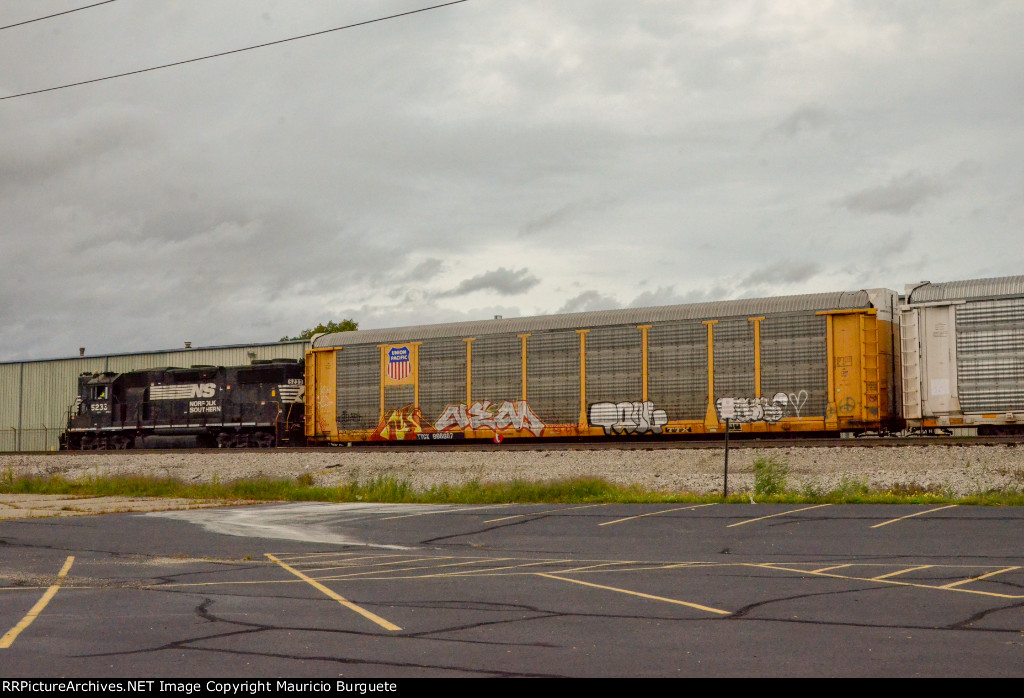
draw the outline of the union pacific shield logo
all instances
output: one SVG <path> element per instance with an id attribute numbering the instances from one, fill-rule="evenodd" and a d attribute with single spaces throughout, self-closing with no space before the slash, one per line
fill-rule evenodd
<path id="1" fill-rule="evenodd" d="M 411 352 L 409 346 L 398 346 L 390 348 L 387 352 L 387 359 L 386 372 L 388 377 L 394 381 L 402 381 L 408 379 L 412 372 Z"/>

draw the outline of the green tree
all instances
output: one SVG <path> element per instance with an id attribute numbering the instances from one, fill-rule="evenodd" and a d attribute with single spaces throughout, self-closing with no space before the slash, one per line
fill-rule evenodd
<path id="1" fill-rule="evenodd" d="M 294 337 L 283 336 L 280 340 L 281 342 L 298 340 L 309 339 L 315 334 L 354 331 L 358 329 L 358 323 L 350 319 L 344 319 L 340 322 L 330 321 L 326 323 L 322 323 L 313 328 L 304 330 Z"/>

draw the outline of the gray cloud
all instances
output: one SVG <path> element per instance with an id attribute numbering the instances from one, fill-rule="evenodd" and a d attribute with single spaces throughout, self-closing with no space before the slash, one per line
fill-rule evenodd
<path id="1" fill-rule="evenodd" d="M 613 203 L 613 199 L 599 200 L 589 197 L 582 200 L 565 204 L 548 213 L 532 218 L 522 225 L 521 229 L 522 235 L 532 235 L 546 230 L 560 227 L 576 218 L 599 212 L 607 208 Z"/>
<path id="2" fill-rule="evenodd" d="M 936 197 L 945 192 L 947 188 L 938 178 L 924 176 L 914 171 L 891 179 L 887 184 L 862 190 L 842 198 L 837 204 L 853 212 L 864 213 L 882 213 L 894 215 L 904 215 L 917 208 L 929 199 Z"/>
<path id="3" fill-rule="evenodd" d="M 753 289 L 766 286 L 773 286 L 781 287 L 798 284 L 809 280 L 820 272 L 820 264 L 814 261 L 806 260 L 795 261 L 791 260 L 783 260 L 770 264 L 750 274 L 740 281 L 739 286 L 744 289 Z"/>
<path id="4" fill-rule="evenodd" d="M 629 305 L 649 305 L 902 284 L 922 278 L 949 279 L 1020 273 L 1024 251 L 1014 242 L 1024 222 L 1021 191 L 1024 4 L 973 0 L 955 3 L 623 3 L 612 0 L 523 0 L 513 3 L 476 2 L 169 70 L 0 102 L 0 359 L 133 350 L 278 339 L 330 318 L 351 317 L 365 328 Z M 0 46 L 0 94 L 9 94 L 349 24 L 418 7 L 416 0 L 310 3 L 287 0 L 206 1 L 194 3 L 117 3 L 5 31 Z M 25 19 L 25 3 L 0 3 L 0 26 Z M 57 0 L 37 0 L 33 15 L 65 10 Z M 918 237 L 907 243 L 909 214 Z"/>
<path id="5" fill-rule="evenodd" d="M 788 138 L 793 138 L 803 132 L 818 130 L 833 123 L 834 117 L 828 110 L 816 105 L 806 105 L 793 112 L 774 127 L 771 132 Z"/>
<path id="6" fill-rule="evenodd" d="M 565 302 L 556 312 L 563 313 L 583 312 L 614 309 L 620 307 L 620 303 L 613 297 L 604 295 L 594 290 L 589 290 L 581 293 Z"/>
<path id="7" fill-rule="evenodd" d="M 466 295 L 474 292 L 487 290 L 495 292 L 501 295 L 516 295 L 524 293 L 540 283 L 539 279 L 529 273 L 528 269 L 513 270 L 502 267 L 462 281 L 456 288 L 433 295 L 438 298 L 453 297 Z"/>
<path id="8" fill-rule="evenodd" d="M 415 282 L 420 281 L 428 281 L 434 278 L 443 271 L 445 266 L 441 259 L 435 258 L 428 258 L 419 263 L 410 270 L 401 276 L 406 280 Z"/>

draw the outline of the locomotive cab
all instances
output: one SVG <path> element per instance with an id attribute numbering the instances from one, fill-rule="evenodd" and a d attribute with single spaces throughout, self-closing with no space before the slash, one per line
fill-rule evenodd
<path id="1" fill-rule="evenodd" d="M 116 432 L 123 426 L 125 414 L 121 382 L 122 374 L 111 372 L 80 374 L 78 396 L 69 416 L 69 429 L 62 438 L 62 448 L 78 449 L 113 448 L 121 449 L 130 447 L 129 438 Z"/>

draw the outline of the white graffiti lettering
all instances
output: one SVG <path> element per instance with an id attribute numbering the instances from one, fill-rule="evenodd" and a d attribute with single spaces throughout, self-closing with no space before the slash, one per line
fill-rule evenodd
<path id="1" fill-rule="evenodd" d="M 433 425 L 438 432 L 463 430 L 468 427 L 474 430 L 488 429 L 497 432 L 512 430 L 527 430 L 535 436 L 541 436 L 546 426 L 525 401 L 504 401 L 496 411 L 492 410 L 493 404 L 489 399 L 473 403 L 470 407 L 465 404 L 449 405 Z"/>
<path id="2" fill-rule="evenodd" d="M 770 400 L 765 397 L 756 398 L 726 397 L 720 398 L 715 402 L 719 416 L 724 419 L 724 415 L 730 415 L 731 422 L 751 422 L 764 421 L 770 423 L 774 423 L 781 420 L 790 401 L 788 394 L 779 392 L 775 394 Z"/>
<path id="3" fill-rule="evenodd" d="M 667 413 L 662 409 L 655 409 L 654 402 L 646 401 L 644 402 L 604 402 L 591 404 L 588 413 L 588 418 L 591 425 L 603 427 L 606 435 L 617 434 L 645 434 L 649 433 L 658 434 L 662 433 L 662 427 L 668 422 Z"/>
<path id="4" fill-rule="evenodd" d="M 791 393 L 788 395 L 791 407 L 792 407 L 796 417 L 801 417 L 800 411 L 806 403 L 808 398 L 808 394 L 806 390 L 802 390 L 797 393 Z"/>

